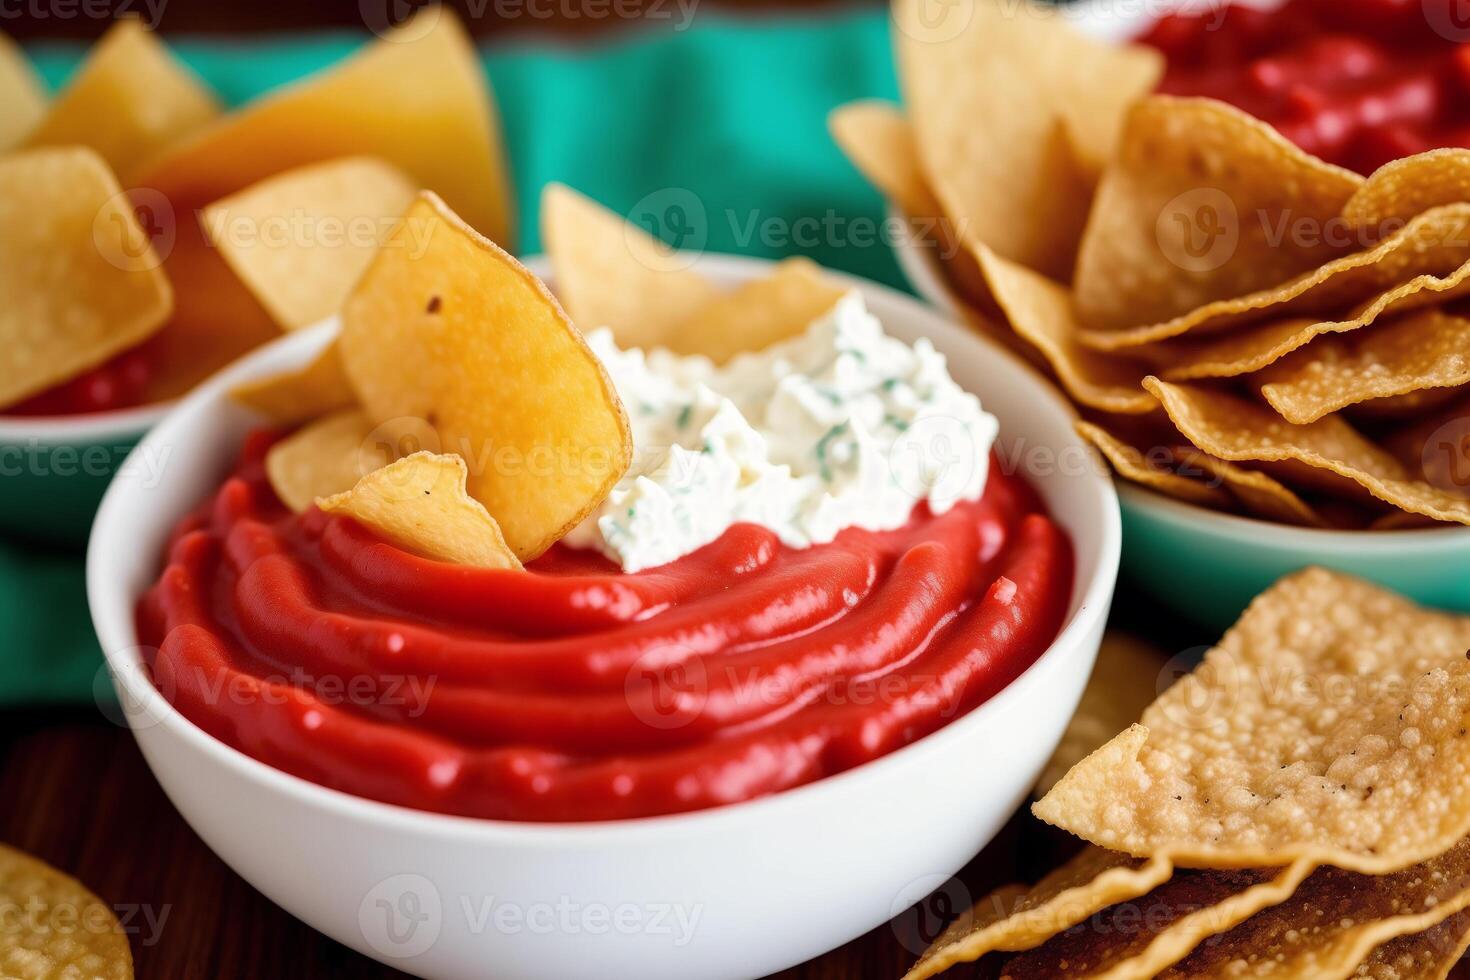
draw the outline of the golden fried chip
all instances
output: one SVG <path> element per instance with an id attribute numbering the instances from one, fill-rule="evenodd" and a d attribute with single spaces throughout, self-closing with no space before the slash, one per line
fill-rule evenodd
<path id="1" fill-rule="evenodd" d="M 1144 710 L 1160 693 L 1167 661 L 1162 651 L 1137 637 L 1110 630 L 1104 637 L 1091 676 L 1077 708 L 1056 750 L 1037 782 L 1036 793 L 1042 796 L 1073 766 L 1138 719 Z"/>
<path id="2" fill-rule="evenodd" d="M 1314 508 L 1284 484 L 1267 474 L 1232 463 L 1188 447 L 1174 450 L 1181 473 L 1201 472 L 1230 491 L 1248 514 L 1269 520 L 1312 527 L 1325 527 L 1329 524 Z"/>
<path id="3" fill-rule="evenodd" d="M 1426 610 L 1388 591 L 1339 573 L 1310 569 L 1285 578 L 1257 598 L 1196 671 L 1166 691 L 1134 726 L 1074 768 L 1033 809 L 1037 816 L 1101 846 L 1193 865 L 1242 868 L 1308 860 L 1374 875 L 1393 872 L 1445 853 L 1470 830 L 1470 736 L 1470 617 Z"/>
<path id="4" fill-rule="evenodd" d="M 1170 320 L 1139 327 L 1111 330 L 1085 329 L 1078 338 L 1089 347 L 1110 351 L 1150 344 L 1192 331 L 1220 330 L 1257 320 L 1268 314 L 1274 317 L 1323 316 L 1360 304 L 1373 316 L 1429 303 L 1444 302 L 1465 292 L 1470 263 L 1470 202 L 1429 210 L 1373 248 L 1340 257 L 1287 283 L 1244 296 L 1212 302 Z"/>
<path id="5" fill-rule="evenodd" d="M 418 12 L 411 20 L 341 64 L 260 99 L 170 149 L 149 164 L 138 182 L 169 196 L 177 210 L 205 205 L 285 170 L 346 156 L 375 156 L 403 170 L 417 185 L 439 192 L 472 226 L 496 241 L 509 244 L 513 236 L 513 211 L 496 112 L 483 69 L 459 20 L 449 7 L 436 5 Z"/>
<path id="6" fill-rule="evenodd" d="M 0 34 L 0 152 L 6 151 L 17 145 L 39 122 L 45 113 L 46 97 L 41 82 L 21 50 L 5 34 Z"/>
<path id="7" fill-rule="evenodd" d="M 1306 425 L 1292 425 L 1270 410 L 1228 394 L 1187 385 L 1172 385 L 1149 377 L 1144 385 L 1159 398 L 1172 421 L 1195 446 L 1217 457 L 1234 461 L 1295 461 L 1351 479 L 1375 497 L 1398 508 L 1442 520 L 1470 524 L 1470 495 L 1454 493 L 1433 484 L 1413 479 L 1394 456 L 1369 442 L 1337 416 L 1328 416 Z"/>
<path id="8" fill-rule="evenodd" d="M 1142 387 L 1142 380 L 1149 372 L 1144 364 L 1127 356 L 1103 354 L 1084 347 L 1076 340 L 1078 326 L 1074 316 L 1071 292 L 1066 287 L 1019 264 L 1005 260 L 982 245 L 976 250 L 990 289 L 1012 328 L 1044 357 L 1069 395 L 1085 406 L 1118 414 L 1145 414 L 1158 408 L 1157 400 Z"/>
<path id="9" fill-rule="evenodd" d="M 1470 319 L 1435 309 L 1406 316 L 1366 331 L 1342 337 L 1325 337 L 1269 369 L 1260 393 L 1288 421 L 1303 425 L 1346 407 L 1372 399 L 1397 396 L 1432 388 L 1445 388 L 1470 383 Z"/>
<path id="10" fill-rule="evenodd" d="M 344 308 L 340 344 L 344 366 L 370 418 L 380 423 L 404 417 L 422 419 L 440 435 L 442 447 L 470 461 L 469 493 L 494 515 L 515 553 L 525 561 L 540 554 L 597 506 L 630 464 L 632 439 L 622 404 L 603 368 L 542 283 L 504 251 L 466 225 L 436 195 L 424 191 L 380 251 Z"/>
<path id="11" fill-rule="evenodd" d="M 203 128 L 220 114 L 219 106 L 212 94 L 185 68 L 149 30 L 136 20 L 122 19 L 109 30 L 25 141 L 28 146 L 86 145 L 96 150 L 125 183 L 133 184 L 139 165 L 168 146 Z"/>
<path id="12" fill-rule="evenodd" d="M 1198 505 L 1218 509 L 1228 508 L 1233 501 L 1231 495 L 1221 487 L 1178 474 L 1172 467 L 1173 460 L 1172 449 L 1159 447 L 1147 454 L 1097 424 L 1079 420 L 1076 424 L 1076 431 L 1095 446 L 1122 477 L 1173 498 Z"/>
<path id="13" fill-rule="evenodd" d="M 261 378 L 237 386 L 229 392 L 234 400 L 260 413 L 277 425 L 291 425 L 307 421 L 356 404 L 356 395 L 342 365 L 339 347 L 333 342 L 305 367 Z"/>
<path id="14" fill-rule="evenodd" d="M 556 292 L 574 322 L 583 330 L 610 327 L 620 347 L 646 349 L 669 346 L 670 340 L 701 309 L 717 298 L 718 290 L 702 276 L 688 267 L 690 261 L 648 233 L 564 185 L 551 183 L 542 191 L 542 235 L 555 277 Z"/>
<path id="15" fill-rule="evenodd" d="M 0 844 L 0 908 L 6 909 L 5 928 L 0 930 L 0 976 L 45 980 L 132 980 L 133 964 L 128 937 L 111 908 L 77 880 L 16 849 Z"/>
<path id="16" fill-rule="evenodd" d="M 1146 895 L 1100 911 L 1086 921 L 1007 962 L 1002 972 L 1003 980 L 1049 980 L 1063 976 L 1077 980 L 1149 980 L 1187 956 L 1197 946 L 1289 898 L 1313 868 L 1309 862 L 1297 862 L 1284 869 L 1196 872 L 1176 871 L 1173 877 Z"/>
<path id="17" fill-rule="evenodd" d="M 404 549 L 431 559 L 492 569 L 518 569 L 522 566 L 502 535 L 500 527 L 482 505 L 466 493 L 468 471 L 461 457 L 420 451 L 367 474 L 348 491 L 317 501 L 323 512 L 350 516 Z"/>
<path id="18" fill-rule="evenodd" d="M 1470 910 L 1462 910 L 1425 932 L 1399 937 L 1375 949 L 1352 975 L 1373 980 L 1445 980 L 1470 946 Z"/>
<path id="19" fill-rule="evenodd" d="M 1169 980 L 1226 980 L 1230 978 L 1308 978 L 1345 977 L 1366 960 L 1375 948 L 1398 937 L 1417 934 L 1433 927 L 1470 905 L 1470 841 L 1462 840 L 1441 856 L 1389 875 L 1366 875 L 1330 867 L 1317 869 L 1286 901 L 1265 909 L 1195 951 L 1160 976 Z"/>
<path id="20" fill-rule="evenodd" d="M 22 151 L 0 158 L 0 316 L 0 407 L 5 407 L 69 379 L 149 337 L 161 327 L 172 309 L 173 295 L 145 233 L 138 224 L 131 205 L 102 159 L 91 149 L 72 147 Z"/>
<path id="21" fill-rule="evenodd" d="M 1350 225 L 1360 228 L 1380 227 L 1396 221 L 1405 222 L 1432 208 L 1453 203 L 1470 201 L 1470 150 L 1459 148 L 1442 148 L 1393 161 L 1374 172 L 1344 207 L 1343 217 Z"/>
<path id="22" fill-rule="evenodd" d="M 209 206 L 204 213 L 205 232 L 235 272 L 284 330 L 307 327 L 336 314 L 376 251 L 413 200 L 416 189 L 408 177 L 390 165 L 372 158 L 348 158 L 299 168 L 268 179 Z"/>
<path id="23" fill-rule="evenodd" d="M 746 282 L 733 291 L 719 296 L 703 307 L 677 332 L 669 337 L 667 347 L 680 354 L 706 356 L 717 362 L 724 362 L 742 352 L 759 350 L 802 333 L 816 320 L 830 312 L 847 291 L 827 281 L 816 264 L 806 258 L 783 259 L 767 276 Z"/>
<path id="24" fill-rule="evenodd" d="M 1147 893 L 1170 878 L 1174 866 L 1166 859 L 1143 861 L 1091 846 L 1045 877 L 1018 900 L 998 902 L 995 896 L 985 898 L 941 935 L 902 979 L 925 980 L 961 963 L 973 962 L 992 950 L 1029 950 L 1085 920 L 1101 910 Z M 1002 899 L 1013 894 L 1012 886 L 1007 886 Z"/>
<path id="25" fill-rule="evenodd" d="M 318 499 L 349 490 L 363 477 L 393 461 L 382 446 L 370 439 L 375 425 L 360 411 L 353 408 L 322 417 L 273 445 L 266 455 L 265 469 L 273 490 L 290 509 L 298 513 L 307 509 Z"/>
<path id="26" fill-rule="evenodd" d="M 1162 74 L 1162 59 L 1156 50 L 1093 41 L 1070 28 L 1058 13 L 1029 2 L 986 0 L 949 5 L 938 14 L 922 0 L 895 0 L 892 11 L 901 85 L 927 180 L 959 235 L 971 243 L 983 243 L 1006 258 L 1062 281 L 1069 280 L 1097 172 L 1113 153 L 1126 107 L 1153 88 Z"/>
<path id="27" fill-rule="evenodd" d="M 1118 157 L 1103 176 L 1078 256 L 1076 280 L 1078 313 L 1093 329 L 1108 330 L 1164 322 L 1208 304 L 1273 287 L 1323 265 L 1347 249 L 1326 235 L 1294 236 L 1288 224 L 1305 221 L 1318 229 L 1337 219 L 1345 203 L 1363 182 L 1361 177 L 1307 155 L 1266 124 L 1233 107 L 1211 100 L 1156 96 L 1138 103 L 1128 115 Z"/>

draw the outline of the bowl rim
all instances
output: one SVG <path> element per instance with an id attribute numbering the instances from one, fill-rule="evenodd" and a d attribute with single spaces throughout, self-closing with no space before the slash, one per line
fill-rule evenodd
<path id="1" fill-rule="evenodd" d="M 1261 534 L 1269 530 L 1273 536 L 1266 542 L 1272 549 L 1309 548 L 1317 552 L 1357 553 L 1395 550 L 1411 542 L 1419 546 L 1462 547 L 1470 543 L 1470 527 L 1443 522 L 1439 527 L 1381 530 L 1301 527 L 1247 515 L 1226 513 L 1170 497 L 1114 475 L 1114 480 L 1121 504 L 1134 509 L 1162 513 L 1176 521 L 1193 521 L 1213 533 L 1242 533 Z M 915 292 L 947 315 L 962 308 L 963 302 L 943 277 L 934 256 L 906 237 L 893 247 L 899 264 Z M 906 220 L 901 210 L 889 203 L 888 215 L 895 220 Z M 1050 379 L 1042 379 L 1062 397 L 1072 403 Z M 1355 540 L 1351 547 L 1346 544 L 1348 538 Z"/>
<path id="2" fill-rule="evenodd" d="M 871 762 L 791 789 L 754 799 L 693 812 L 589 822 L 535 822 L 491 819 L 445 814 L 369 799 L 303 779 L 254 758 L 212 736 L 183 716 L 147 678 L 137 654 L 138 640 L 132 614 L 137 596 L 118 596 L 124 577 L 114 573 L 110 538 L 127 539 L 127 479 L 113 480 L 100 506 L 90 534 L 86 563 L 87 594 L 93 620 L 113 682 L 124 692 L 130 729 L 138 715 L 173 738 L 181 738 L 216 763 L 265 788 L 327 811 L 335 818 L 371 822 L 387 829 L 453 840 L 545 846 L 628 843 L 674 834 L 704 834 L 765 814 L 795 813 L 825 796 L 873 782 L 898 765 L 922 765 L 923 759 L 1025 696 L 1042 693 L 1046 675 L 1106 620 L 1116 582 L 1121 552 L 1121 518 L 1113 482 L 1105 474 L 1087 469 L 1096 521 L 1084 527 L 1066 527 L 1070 536 L 1095 535 L 1098 545 L 1096 562 L 1085 582 L 1082 568 L 1074 568 L 1074 610 L 1051 643 L 1023 673 L 987 701 L 929 735 Z M 195 410 L 227 397 L 229 388 L 279 360 L 306 360 L 336 335 L 335 319 L 287 335 L 254 351 L 217 373 L 180 401 L 159 426 L 146 435 L 134 452 L 148 452 L 150 440 L 168 437 L 171 426 L 185 426 Z M 1015 355 L 911 295 L 858 276 L 823 269 L 831 278 L 902 307 L 914 321 L 968 338 L 1005 370 L 1025 368 L 1036 391 L 1072 418 L 1076 410 Z M 740 281 L 773 267 L 775 260 L 705 251 L 693 263 L 719 280 Z M 549 278 L 549 264 L 542 255 L 520 260 L 541 277 Z"/>
<path id="3" fill-rule="evenodd" d="M 127 408 L 70 415 L 0 415 L 0 443 L 18 443 L 32 440 L 49 443 L 80 443 L 134 437 L 149 430 L 160 421 L 179 403 L 180 399 L 170 399 Z"/>

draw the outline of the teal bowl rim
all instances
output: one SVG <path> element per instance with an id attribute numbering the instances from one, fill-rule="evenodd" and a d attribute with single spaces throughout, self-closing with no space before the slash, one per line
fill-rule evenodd
<path id="1" fill-rule="evenodd" d="M 173 408 L 176 399 L 118 410 L 71 415 L 30 416 L 0 416 L 0 444 L 14 444 L 33 440 L 44 443 L 68 443 L 101 442 L 114 439 L 133 437 L 148 430 Z"/>

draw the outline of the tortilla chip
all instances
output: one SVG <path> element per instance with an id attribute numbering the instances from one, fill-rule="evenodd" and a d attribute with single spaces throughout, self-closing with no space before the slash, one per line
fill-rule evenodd
<path id="1" fill-rule="evenodd" d="M 134 974 L 129 939 L 110 906 L 75 879 L 18 850 L 0 844 L 0 906 L 7 910 L 5 929 L 0 930 L 0 975 L 29 978 L 85 978 L 89 980 L 131 980 Z"/>
<path id="2" fill-rule="evenodd" d="M 1310 505 L 1284 484 L 1265 473 L 1219 459 L 1189 447 L 1174 450 L 1181 473 L 1201 472 L 1210 478 L 1210 482 L 1225 486 L 1248 514 L 1268 520 L 1311 527 L 1326 527 L 1330 524 Z"/>
<path id="3" fill-rule="evenodd" d="M 1306 222 L 1319 229 L 1334 221 L 1363 178 L 1307 155 L 1266 124 L 1226 104 L 1210 100 L 1156 96 L 1140 102 L 1129 113 L 1117 159 L 1104 174 L 1078 255 L 1076 282 L 1078 315 L 1094 329 L 1106 331 L 1168 321 L 1212 302 L 1238 297 L 1276 286 L 1320 267 L 1346 250 L 1327 236 L 1294 236 L 1282 230 L 1283 223 Z"/>
<path id="4" fill-rule="evenodd" d="M 1380 227 L 1393 222 L 1405 222 L 1432 208 L 1448 204 L 1470 201 L 1470 150 L 1459 148 L 1442 148 L 1393 161 L 1374 172 L 1344 207 L 1343 217 L 1350 225 L 1360 228 Z"/>
<path id="5" fill-rule="evenodd" d="M 522 569 L 520 562 L 507 544 L 499 526 L 480 503 L 466 494 L 467 468 L 461 457 L 420 451 L 367 474 L 348 491 L 317 501 L 324 513 L 348 515 L 404 549 L 427 558 L 490 569 Z"/>
<path id="6" fill-rule="evenodd" d="M 372 156 L 398 167 L 419 186 L 438 191 L 473 227 L 500 243 L 511 243 L 514 224 L 508 174 L 500 143 L 499 124 L 484 70 L 456 14 L 447 6 L 436 6 L 418 12 L 412 19 L 341 64 L 260 99 L 162 154 L 147 166 L 139 182 L 168 196 L 179 211 L 202 206 L 284 171 L 345 156 Z"/>
<path id="7" fill-rule="evenodd" d="M 340 345 L 345 369 L 369 416 L 379 423 L 406 417 L 424 420 L 440 434 L 441 446 L 470 460 L 469 492 L 495 516 L 514 552 L 525 561 L 540 554 L 595 508 L 625 471 L 631 459 L 631 436 L 622 404 L 602 366 L 542 283 L 500 248 L 472 231 L 433 193 L 423 192 L 379 253 L 344 308 Z"/>
<path id="8" fill-rule="evenodd" d="M 1261 389 L 1262 396 L 1288 421 L 1303 425 L 1346 407 L 1372 399 L 1398 396 L 1429 388 L 1445 388 L 1470 383 L 1470 319 L 1435 309 L 1406 316 L 1363 332 L 1344 337 L 1326 337 L 1269 369 Z"/>
<path id="9" fill-rule="evenodd" d="M 1150 377 L 1144 384 L 1159 398 L 1172 421 L 1194 445 L 1215 456 L 1232 461 L 1271 461 L 1292 460 L 1351 479 L 1377 498 L 1400 509 L 1446 521 L 1470 524 L 1470 496 L 1450 492 L 1435 485 L 1413 479 L 1394 456 L 1369 442 L 1338 417 L 1328 416 L 1306 425 L 1292 425 L 1268 409 L 1226 394 L 1192 386 L 1171 385 Z"/>
<path id="10" fill-rule="evenodd" d="M 41 120 L 46 110 L 46 95 L 40 80 L 21 49 L 4 34 L 0 34 L 0 152 L 7 151 L 21 142 Z"/>
<path id="11" fill-rule="evenodd" d="M 1113 154 L 1126 107 L 1155 86 L 1163 71 L 1162 57 L 1154 50 L 1095 41 L 1070 28 L 1059 13 L 1025 1 L 985 0 L 947 7 L 938 19 L 923 0 L 895 0 L 892 11 L 901 85 L 927 182 L 966 242 L 984 244 L 1006 258 L 1059 280 L 1069 280 L 1096 173 Z"/>
<path id="12" fill-rule="evenodd" d="M 317 420 L 271 446 L 265 460 L 266 472 L 275 493 L 291 510 L 299 513 L 309 508 L 317 499 L 350 490 L 361 478 L 393 461 L 381 446 L 370 440 L 375 425 L 360 411 L 354 408 L 340 411 Z"/>
<path id="13" fill-rule="evenodd" d="M 956 964 L 975 961 L 990 951 L 1031 949 L 1085 920 L 1102 909 L 1145 894 L 1172 876 L 1173 865 L 1165 859 L 1141 861 L 1098 848 L 1086 848 L 1070 861 L 1046 876 L 1018 901 L 1009 903 L 1010 913 L 1001 917 L 994 897 L 983 898 L 968 915 L 961 916 L 923 955 L 902 980 L 923 980 L 941 973 Z"/>
<path id="14" fill-rule="evenodd" d="M 1285 578 L 1257 598 L 1196 671 L 1172 686 L 1145 712 L 1142 720 L 1069 772 L 1032 810 L 1042 819 L 1104 847 L 1210 867 L 1249 867 L 1310 860 L 1368 874 L 1388 874 L 1445 853 L 1470 830 L 1470 726 L 1470 617 L 1425 610 L 1388 591 L 1339 573 L 1312 568 Z"/>
<path id="15" fill-rule="evenodd" d="M 672 338 L 699 311 L 715 299 L 719 291 L 701 275 L 687 267 L 690 261 L 634 224 L 567 187 L 553 182 L 543 190 L 541 223 L 543 240 L 554 272 L 556 292 L 574 322 L 585 332 L 603 326 L 611 329 L 620 347 L 648 350 L 668 346 Z"/>
<path id="16" fill-rule="evenodd" d="M 47 114 L 25 139 L 28 146 L 86 145 L 97 151 L 125 184 L 133 185 L 140 164 L 170 145 L 204 127 L 220 114 L 219 104 L 203 84 L 175 59 L 157 37 L 135 19 L 121 19 L 100 40 L 70 83 L 53 101 Z"/>
<path id="17" fill-rule="evenodd" d="M 1228 509 L 1234 500 L 1225 489 L 1177 473 L 1172 467 L 1173 451 L 1165 447 L 1157 447 L 1147 454 L 1100 426 L 1086 421 L 1078 421 L 1075 426 L 1078 433 L 1099 449 L 1120 476 L 1178 500 L 1215 509 Z"/>
<path id="18" fill-rule="evenodd" d="M 1284 317 L 1332 315 L 1344 308 L 1364 303 L 1381 313 L 1427 303 L 1444 302 L 1463 293 L 1470 260 L 1470 203 L 1434 209 L 1416 218 L 1396 234 L 1372 249 L 1341 257 L 1284 285 L 1241 297 L 1211 303 L 1167 322 L 1121 330 L 1083 330 L 1078 337 L 1085 345 L 1101 350 L 1119 350 L 1172 338 L 1190 331 L 1219 330 L 1258 320 L 1267 314 Z"/>
<path id="19" fill-rule="evenodd" d="M 1370 980 L 1445 980 L 1470 946 L 1470 911 L 1462 910 L 1425 932 L 1397 938 L 1381 946 L 1369 955 L 1353 975 Z"/>
<path id="20" fill-rule="evenodd" d="M 1103 639 L 1094 668 L 1080 702 L 1056 750 L 1037 782 L 1036 793 L 1042 796 L 1073 766 L 1138 719 L 1144 710 L 1161 692 L 1167 660 L 1160 649 L 1136 637 L 1116 631 L 1109 631 Z"/>
<path id="21" fill-rule="evenodd" d="M 0 407 L 8 406 L 72 378 L 146 339 L 160 328 L 172 309 L 173 295 L 146 234 L 138 224 L 131 205 L 102 159 L 91 149 L 72 147 L 22 151 L 0 158 L 0 314 Z"/>
<path id="22" fill-rule="evenodd" d="M 356 395 L 342 365 L 339 347 L 334 341 L 305 367 L 261 378 L 237 386 L 229 392 L 234 400 L 260 413 L 276 425 L 295 425 L 352 406 L 356 403 Z"/>
<path id="23" fill-rule="evenodd" d="M 669 337 L 667 346 L 678 354 L 706 356 L 720 364 L 743 352 L 757 351 L 804 333 L 811 324 L 831 311 L 848 290 L 826 281 L 819 266 L 806 258 L 783 259 L 767 276 L 746 282 L 732 292 L 719 296 L 703 307 L 678 331 Z"/>
<path id="24" fill-rule="evenodd" d="M 391 165 L 369 158 L 349 158 L 304 167 L 273 177 L 207 207 L 203 219 L 206 233 L 227 262 L 283 329 L 293 330 L 316 324 L 336 314 L 377 250 L 413 200 L 416 190 L 410 179 Z"/>
<path id="25" fill-rule="evenodd" d="M 977 252 L 991 291 L 1014 331 L 1041 353 L 1069 395 L 1083 405 L 1103 411 L 1122 414 L 1145 414 L 1158 408 L 1157 400 L 1142 388 L 1142 379 L 1150 372 L 1142 362 L 1122 356 L 1102 354 L 1083 347 L 1076 339 L 1078 325 L 1074 317 L 1071 292 L 1064 286 L 1018 264 L 1009 262 L 982 245 Z"/>

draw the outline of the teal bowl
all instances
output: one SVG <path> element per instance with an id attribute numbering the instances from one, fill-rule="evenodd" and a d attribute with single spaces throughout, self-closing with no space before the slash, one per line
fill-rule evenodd
<path id="1" fill-rule="evenodd" d="M 1308 566 L 1321 566 L 1349 573 L 1388 587 L 1423 604 L 1470 613 L 1470 527 L 1451 526 L 1397 531 L 1340 531 L 1300 528 L 1207 510 L 1119 481 L 1119 494 L 1123 528 L 1122 575 L 1126 580 L 1170 609 L 1200 625 L 1224 631 L 1255 596 L 1284 575 Z"/>
<path id="2" fill-rule="evenodd" d="M 0 416 L 0 535 L 50 546 L 84 547 L 95 511 L 108 484 L 140 439 L 172 406 L 169 402 L 118 411 L 74 416 L 38 417 Z M 168 459 L 146 459 L 126 464 L 151 468 L 150 478 L 160 478 Z"/>

